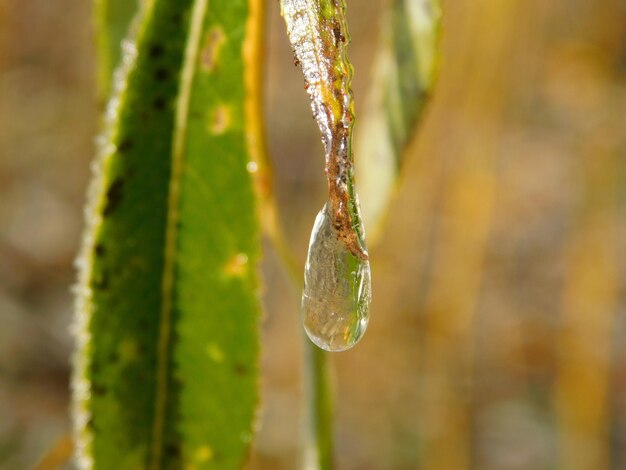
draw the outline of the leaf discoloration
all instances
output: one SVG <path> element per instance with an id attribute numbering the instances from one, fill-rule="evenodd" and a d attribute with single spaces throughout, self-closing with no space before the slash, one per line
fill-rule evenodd
<path id="1" fill-rule="evenodd" d="M 122 202 L 124 191 L 125 182 L 122 178 L 115 179 L 109 187 L 106 194 L 106 204 L 103 210 L 103 215 L 107 217 L 113 214 Z"/>
<path id="2" fill-rule="evenodd" d="M 79 345 L 74 383 L 79 468 L 242 468 L 251 442 L 241 436 L 252 436 L 258 403 L 259 351 L 257 271 L 260 243 L 250 162 L 260 162 L 260 87 L 249 87 L 250 77 L 260 77 L 261 49 L 255 45 L 263 21 L 261 0 L 210 0 L 178 0 L 156 0 L 145 3 L 135 42 L 126 42 L 124 65 L 117 77 L 118 92 L 107 110 L 108 125 L 101 146 L 80 267 L 76 322 Z"/>
<path id="3" fill-rule="evenodd" d="M 223 28 L 220 26 L 214 26 L 211 30 L 207 32 L 205 41 L 200 56 L 202 67 L 206 72 L 212 72 L 217 66 L 221 49 L 226 39 Z"/>
<path id="4" fill-rule="evenodd" d="M 352 67 L 347 58 L 346 48 L 349 40 L 345 15 L 345 4 L 343 0 L 281 0 L 281 11 L 286 21 L 288 33 L 297 61 L 301 65 L 305 81 L 305 88 L 311 99 L 313 113 L 322 134 L 322 140 L 325 150 L 325 166 L 332 223 L 338 237 L 354 255 L 361 259 L 369 259 L 363 242 L 363 235 L 357 231 L 360 226 L 360 214 L 354 186 L 354 164 L 351 146 L 354 117 L 354 105 L 351 87 Z"/>
<path id="5" fill-rule="evenodd" d="M 230 107 L 225 104 L 218 104 L 210 113 L 209 132 L 214 135 L 221 135 L 225 133 L 229 128 L 231 123 L 231 114 Z"/>

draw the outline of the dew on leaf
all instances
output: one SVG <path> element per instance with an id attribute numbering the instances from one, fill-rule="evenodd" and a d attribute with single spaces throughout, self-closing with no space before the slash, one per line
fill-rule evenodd
<path id="1" fill-rule="evenodd" d="M 367 327 L 369 319 L 369 308 L 371 300 L 371 277 L 369 260 L 355 256 L 338 237 L 333 226 L 327 203 L 317 216 L 312 232 L 305 269 L 304 288 L 302 298 L 302 315 L 304 327 L 310 339 L 319 347 L 328 351 L 342 351 L 353 347 L 362 337 Z"/>
<path id="2" fill-rule="evenodd" d="M 302 310 L 305 330 L 313 342 L 323 349 L 334 352 L 349 349 L 362 337 L 368 323 L 371 294 L 370 270 L 354 179 L 354 162 L 351 148 L 352 130 L 354 121 L 353 96 L 351 88 L 352 72 L 346 49 L 349 39 L 345 14 L 345 3 L 341 1 L 310 2 L 306 0 L 281 0 L 281 12 L 286 21 L 288 34 L 296 60 L 301 66 L 314 117 L 320 130 L 325 151 L 325 169 L 328 185 L 328 201 L 317 217 L 311 237 L 305 273 L 305 285 L 302 300 Z"/>

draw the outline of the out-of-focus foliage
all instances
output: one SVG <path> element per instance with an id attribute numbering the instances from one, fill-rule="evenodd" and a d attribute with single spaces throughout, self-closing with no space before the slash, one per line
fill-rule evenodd
<path id="1" fill-rule="evenodd" d="M 355 152 L 358 157 L 357 169 L 364 221 L 367 228 L 370 242 L 375 242 L 384 229 L 384 220 L 402 168 L 407 145 L 415 134 L 426 105 L 433 91 L 440 59 L 441 9 L 439 0 L 393 0 L 384 12 L 381 35 L 366 104 L 360 114 L 361 131 L 355 146 Z"/>
<path id="2" fill-rule="evenodd" d="M 626 218 L 624 208 L 626 132 L 622 121 L 626 108 L 626 16 L 621 1 L 537 0 L 444 0 L 443 56 L 437 88 L 423 126 L 406 154 L 404 177 L 379 247 L 370 253 L 375 274 L 372 319 L 366 337 L 356 350 L 336 356 L 337 453 L 340 468 L 441 468 L 447 464 L 465 468 L 621 468 L 626 466 L 626 381 Z M 0 320 L 0 466 L 17 469 L 28 465 L 67 428 L 68 286 L 74 277 L 71 263 L 79 231 L 82 200 L 97 115 L 87 2 L 31 0 L 7 3 L 0 12 L 0 155 Z M 276 3 L 270 2 L 271 39 L 268 48 L 268 128 L 283 215 L 294 248 L 304 257 L 310 225 L 325 196 L 321 152 L 300 77 L 290 70 L 292 58 Z M 294 308 L 300 293 L 292 290 L 271 250 L 264 263 L 265 291 L 264 411 L 251 468 L 292 468 L 298 464 L 299 442 L 294 428 L 300 408 L 299 356 L 300 328 Z M 368 0 L 352 0 L 348 6 L 357 116 L 363 109 L 381 5 Z"/>

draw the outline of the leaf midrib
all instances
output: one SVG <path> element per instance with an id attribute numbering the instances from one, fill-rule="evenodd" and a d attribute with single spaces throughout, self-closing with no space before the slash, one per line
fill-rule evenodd
<path id="1" fill-rule="evenodd" d="M 168 365 L 170 357 L 171 325 L 175 284 L 175 273 L 178 250 L 178 225 L 180 190 L 180 180 L 182 172 L 185 148 L 185 139 L 192 84 L 197 64 L 197 59 L 202 33 L 202 28 L 209 0 L 197 0 L 192 10 L 189 37 L 186 46 L 176 109 L 172 153 L 171 173 L 168 191 L 168 203 L 162 287 L 162 297 L 157 348 L 155 410 L 150 468 L 157 470 L 161 468 L 168 390 L 169 374 Z"/>

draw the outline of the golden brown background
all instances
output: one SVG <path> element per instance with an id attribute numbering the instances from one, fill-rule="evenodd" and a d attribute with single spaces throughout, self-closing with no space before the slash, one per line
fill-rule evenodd
<path id="1" fill-rule="evenodd" d="M 370 327 L 362 342 L 352 351 L 333 355 L 333 376 L 337 391 L 337 456 L 339 469 L 626 469 L 626 3 L 622 0 L 444 0 L 443 59 L 438 87 L 411 149 L 399 191 L 388 213 L 388 225 L 380 244 L 371 248 L 374 297 Z M 0 469 L 28 469 L 69 430 L 68 407 L 72 266 L 82 225 L 82 206 L 99 119 L 90 2 L 82 0 L 0 0 Z M 292 248 L 302 262 L 313 218 L 325 199 L 321 144 L 274 0 L 268 2 L 267 119 L 279 201 Z M 263 419 L 252 457 L 252 469 L 290 469 L 298 466 L 302 400 L 300 365 L 302 354 L 297 292 L 268 245 L 264 265 Z M 368 73 L 375 50 L 382 0 L 349 0 L 357 114 L 366 95 Z"/>

